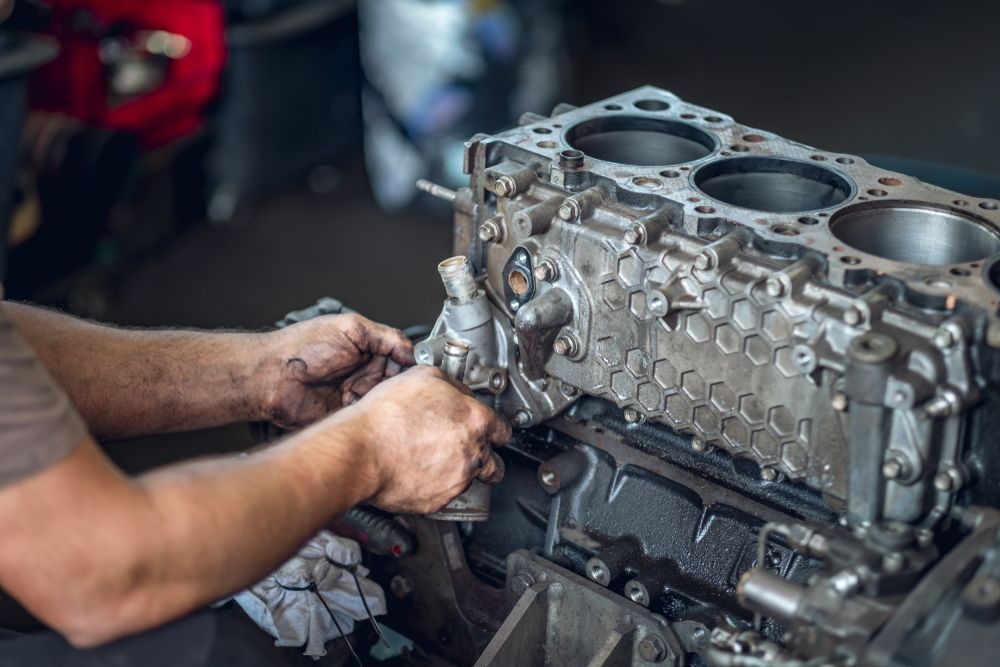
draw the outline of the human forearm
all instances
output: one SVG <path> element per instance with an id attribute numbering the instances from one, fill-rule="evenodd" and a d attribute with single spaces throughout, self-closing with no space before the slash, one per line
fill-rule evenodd
<path id="1" fill-rule="evenodd" d="M 210 459 L 170 468 L 131 481 L 123 477 L 90 442 L 61 463 L 12 492 L 25 498 L 40 499 L 33 486 L 45 485 L 44 499 L 26 505 L 8 492 L 2 501 L 23 507 L 18 513 L 0 512 L 4 517 L 5 546 L 0 551 L 0 577 L 4 586 L 37 615 L 79 645 L 93 645 L 157 625 L 233 593 L 266 575 L 328 520 L 376 492 L 377 477 L 364 454 L 363 444 L 347 420 L 336 428 L 311 429 L 269 449 L 248 456 Z"/>
<path id="2" fill-rule="evenodd" d="M 186 430 L 266 417 L 264 385 L 278 360 L 267 357 L 267 335 L 194 331 L 139 331 L 103 326 L 44 309 L 6 302 L 3 308 L 61 386 L 65 389 L 92 431 L 100 439 L 113 439 L 158 432 Z"/>

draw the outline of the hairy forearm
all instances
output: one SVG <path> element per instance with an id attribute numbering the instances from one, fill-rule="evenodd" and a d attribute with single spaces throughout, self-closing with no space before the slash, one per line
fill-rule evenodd
<path id="1" fill-rule="evenodd" d="M 378 483 L 363 454 L 363 442 L 348 429 L 307 430 L 279 444 L 248 456 L 207 459 L 154 472 L 131 481 L 123 477 L 90 441 L 59 465 L 22 485 L 25 498 L 41 499 L 15 515 L 4 513 L 5 546 L 0 550 L 1 582 L 32 611 L 80 646 L 94 645 L 162 624 L 250 585 L 274 569 L 331 518 L 374 494 Z M 46 484 L 44 498 L 30 486 Z"/>
<path id="2" fill-rule="evenodd" d="M 260 399 L 266 361 L 264 353 L 264 335 L 171 330 L 138 331 L 100 325 L 55 312 L 21 304 L 5 303 L 3 308 L 48 369 L 70 397 L 98 439 L 114 439 L 160 432 L 187 430 L 262 418 L 265 412 Z"/>

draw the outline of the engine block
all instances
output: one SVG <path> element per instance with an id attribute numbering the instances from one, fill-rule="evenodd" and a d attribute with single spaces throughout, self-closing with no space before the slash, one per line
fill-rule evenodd
<path id="1" fill-rule="evenodd" d="M 456 203 L 459 250 L 473 260 L 495 309 L 497 349 L 474 349 L 472 363 L 506 365 L 509 385 L 498 406 L 523 427 L 549 420 L 583 394 L 603 397 L 622 407 L 629 422 L 656 421 L 691 436 L 696 452 L 716 448 L 756 461 L 765 480 L 787 477 L 818 490 L 854 524 L 885 518 L 910 522 L 934 521 L 947 510 L 953 497 L 977 472 L 960 459 L 970 411 L 992 379 L 999 336 L 995 255 L 1000 252 L 1000 211 L 993 200 L 974 200 L 868 164 L 859 157 L 820 151 L 741 124 L 656 88 L 646 87 L 581 108 L 561 108 L 550 118 L 530 116 L 515 130 L 469 141 L 464 162 L 472 182 Z M 438 335 L 463 338 L 462 325 L 453 326 L 445 314 Z M 420 348 L 423 356 L 440 354 L 434 338 Z"/>
<path id="2" fill-rule="evenodd" d="M 818 150 L 751 127 L 656 88 L 644 87 L 584 107 L 558 106 L 549 117 L 527 113 L 517 128 L 468 140 L 463 160 L 470 185 L 455 192 L 428 185 L 455 205 L 455 256 L 438 266 L 449 297 L 430 335 L 416 345 L 417 362 L 442 366 L 510 418 L 520 434 L 503 452 L 509 476 L 494 492 L 495 515 L 488 513 L 489 489 L 476 487 L 439 518 L 481 521 L 459 530 L 436 521 L 414 524 L 448 557 L 455 616 L 471 628 L 464 643 L 482 652 L 481 665 L 544 664 L 543 655 L 559 655 L 564 664 L 855 665 L 946 664 L 956 646 L 977 646 L 974 660 L 989 664 L 1000 652 L 983 638 L 994 637 L 1000 610 L 1000 462 L 993 441 L 1000 425 L 996 386 L 1000 370 L 1000 203 L 951 192 L 869 164 L 860 157 Z M 408 622 L 427 634 L 444 601 L 414 594 Z M 570 627 L 558 606 L 570 598 L 601 612 Z M 497 591 L 476 579 L 505 584 L 507 618 L 499 628 Z M 400 569 L 414 573 L 444 570 L 426 563 Z"/>

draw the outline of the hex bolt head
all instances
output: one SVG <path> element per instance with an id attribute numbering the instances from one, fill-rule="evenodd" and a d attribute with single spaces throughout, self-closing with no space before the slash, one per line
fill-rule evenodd
<path id="1" fill-rule="evenodd" d="M 519 409 L 515 413 L 511 419 L 513 426 L 520 428 L 527 427 L 531 422 L 532 416 L 527 410 Z"/>
<path id="2" fill-rule="evenodd" d="M 863 322 L 864 318 L 864 315 L 861 309 L 855 305 L 851 305 L 846 309 L 842 315 L 843 320 L 847 325 L 855 326 Z"/>
<path id="3" fill-rule="evenodd" d="M 479 227 L 478 236 L 482 242 L 495 242 L 501 240 L 502 234 L 502 229 L 496 220 L 491 219 L 486 221 Z"/>
<path id="4" fill-rule="evenodd" d="M 649 635 L 640 641 L 638 647 L 638 651 L 641 658 L 646 661 L 656 663 L 663 662 L 667 656 L 667 647 L 663 639 L 656 635 Z"/>
<path id="5" fill-rule="evenodd" d="M 778 480 L 778 473 L 774 468 L 767 466 L 761 468 L 760 473 L 761 477 L 764 481 L 771 482 Z"/>
<path id="6" fill-rule="evenodd" d="M 536 280 L 546 282 L 550 282 L 556 279 L 558 275 L 557 269 L 554 263 L 550 260 L 544 260 L 539 263 L 536 266 L 533 273 Z"/>
<path id="7" fill-rule="evenodd" d="M 882 467 L 882 475 L 887 479 L 894 480 L 903 476 L 904 470 L 904 464 L 897 458 L 892 458 L 885 462 Z"/>
<path id="8" fill-rule="evenodd" d="M 566 199 L 559 207 L 557 210 L 557 215 L 562 221 L 571 222 L 577 220 L 580 216 L 580 208 L 578 203 L 571 199 Z"/>
<path id="9" fill-rule="evenodd" d="M 838 412 L 845 412 L 848 406 L 848 398 L 843 392 L 838 392 L 833 395 L 831 402 L 831 407 Z"/>
<path id="10" fill-rule="evenodd" d="M 497 196 L 504 197 L 511 196 L 516 190 L 516 184 L 510 176 L 501 176 L 494 182 L 494 192 Z"/>
<path id="11" fill-rule="evenodd" d="M 964 477 L 961 471 L 957 468 L 952 466 L 948 466 L 936 474 L 933 481 L 935 489 L 940 492 L 954 492 L 959 490 L 964 483 Z"/>
<path id="12" fill-rule="evenodd" d="M 562 356 L 571 356 L 575 355 L 578 349 L 578 344 L 575 338 L 568 334 L 560 334 L 553 343 L 553 352 Z"/>
<path id="13" fill-rule="evenodd" d="M 892 574 L 900 572 L 903 568 L 905 564 L 905 558 L 898 552 L 890 552 L 883 555 L 882 560 L 882 568 L 888 573 Z"/>
<path id="14" fill-rule="evenodd" d="M 781 279 L 773 275 L 766 280 L 766 291 L 768 295 L 775 298 L 779 298 L 785 294 L 785 286 Z"/>
<path id="15" fill-rule="evenodd" d="M 697 437 L 691 438 L 691 447 L 694 452 L 699 453 L 703 453 L 707 450 L 707 446 L 704 440 Z"/>
<path id="16" fill-rule="evenodd" d="M 708 270 L 714 267 L 715 262 L 712 255 L 706 252 L 703 252 L 696 256 L 693 263 L 695 268 L 701 270 Z"/>
<path id="17" fill-rule="evenodd" d="M 635 224 L 625 231 L 624 236 L 625 242 L 631 245 L 636 245 L 642 243 L 645 239 L 646 234 L 644 229 L 641 225 Z"/>
<path id="18" fill-rule="evenodd" d="M 642 415 L 634 408 L 628 407 L 623 412 L 623 416 L 626 422 L 630 424 L 636 424 L 642 421 Z"/>

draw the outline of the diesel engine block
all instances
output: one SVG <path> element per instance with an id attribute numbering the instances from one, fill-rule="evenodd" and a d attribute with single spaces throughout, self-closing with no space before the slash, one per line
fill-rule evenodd
<path id="1" fill-rule="evenodd" d="M 549 117 L 527 113 L 511 131 L 473 137 L 464 148 L 469 187 L 442 193 L 455 204 L 455 255 L 440 266 L 449 297 L 431 334 L 415 348 L 418 363 L 455 365 L 445 349 L 462 348 L 460 377 L 514 423 L 548 443 L 517 450 L 538 468 L 538 482 L 552 499 L 531 520 L 545 523 L 545 542 L 525 547 L 549 558 L 564 591 L 573 570 L 595 584 L 660 613 L 664 627 L 631 619 L 635 650 L 631 664 L 702 659 L 712 664 L 887 664 L 901 655 L 904 633 L 912 647 L 934 644 L 934 631 L 917 627 L 973 574 L 994 561 L 1000 469 L 995 439 L 1000 326 L 1000 202 L 958 194 L 870 164 L 857 156 L 816 149 L 740 123 L 651 86 L 585 106 L 559 105 Z M 536 588 L 545 561 L 523 553 L 508 558 L 508 609 Z M 694 558 L 695 548 L 715 522 L 730 521 L 758 545 Z M 672 504 L 620 507 L 626 485 L 669 490 Z M 512 664 L 510 629 L 497 634 L 480 664 Z M 641 527 L 688 511 L 697 508 L 690 518 L 675 518 L 673 537 Z M 599 522 L 594 507 L 617 508 L 618 520 Z M 959 552 L 966 570 L 939 569 Z M 536 452 L 570 437 L 550 455 Z M 937 654 L 928 648 L 917 656 L 933 663 Z M 969 611 L 956 601 L 950 620 Z M 616 616 L 607 631 L 629 625 Z M 991 609 L 1000 612 L 1000 582 Z M 599 605 L 615 605 L 601 592 Z"/>

